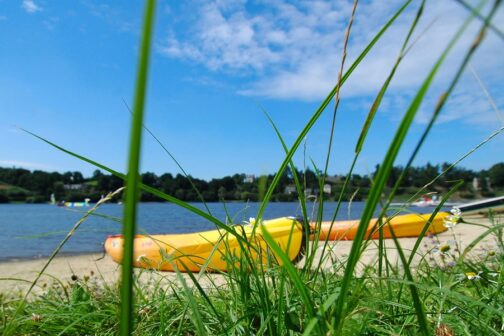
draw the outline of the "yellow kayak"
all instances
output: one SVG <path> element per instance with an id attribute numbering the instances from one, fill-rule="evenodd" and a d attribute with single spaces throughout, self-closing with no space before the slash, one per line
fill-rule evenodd
<path id="1" fill-rule="evenodd" d="M 418 237 L 432 214 L 408 214 L 393 217 L 389 221 L 396 237 Z M 354 240 L 360 220 L 349 220 L 347 221 L 336 221 L 331 227 L 331 222 L 322 222 L 320 229 L 320 240 Z M 429 227 L 427 233 L 437 234 L 448 230 L 444 225 L 444 219 L 451 214 L 444 212 L 439 212 L 435 217 Z M 377 230 L 371 232 L 378 219 L 372 219 L 368 226 L 365 237 L 367 238 L 371 235 L 371 239 L 376 239 L 380 236 Z M 392 238 L 389 226 L 386 223 L 383 227 L 383 232 L 384 238 Z M 316 225 L 312 224 L 310 229 L 315 230 Z M 387 220 L 383 218 L 383 224 Z M 313 240 L 313 234 L 310 238 Z"/>
<path id="2" fill-rule="evenodd" d="M 233 259 L 238 263 L 243 250 L 237 238 L 233 235 L 223 230 L 214 230 L 204 232 L 187 234 L 155 235 L 137 235 L 134 240 L 134 266 L 139 267 L 167 271 L 174 271 L 175 266 L 179 271 L 187 271 L 183 264 L 191 271 L 199 271 L 208 260 L 208 271 L 226 271 Z M 287 253 L 291 261 L 297 259 L 302 249 L 304 231 L 300 222 L 290 216 L 261 222 L 262 224 L 280 247 Z M 255 249 L 250 249 L 252 259 L 257 262 L 261 260 L 264 265 L 267 261 L 268 253 L 274 254 L 271 249 L 267 249 L 267 245 L 262 236 L 261 228 L 257 228 L 252 236 L 253 225 L 245 225 L 236 228 L 236 232 L 248 240 Z M 105 249 L 115 262 L 121 263 L 123 254 L 123 235 L 116 235 L 107 237 L 105 244 Z"/>

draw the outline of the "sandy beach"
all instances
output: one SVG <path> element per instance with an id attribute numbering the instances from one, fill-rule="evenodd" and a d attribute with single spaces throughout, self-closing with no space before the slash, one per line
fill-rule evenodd
<path id="1" fill-rule="evenodd" d="M 73 275 L 80 278 L 92 276 L 96 281 L 102 281 L 112 284 L 117 280 L 120 274 L 120 266 L 112 261 L 110 257 L 99 254 L 87 254 L 89 255 L 68 256 L 56 257 L 39 280 L 34 292 L 40 292 L 44 287 L 58 279 L 64 283 L 70 281 Z M 47 261 L 46 259 L 38 259 L 34 260 L 16 260 L 0 263 L 0 293 L 13 294 L 26 290 Z M 424 237 L 421 246 L 420 254 L 424 254 L 433 248 L 439 243 L 444 244 L 452 244 L 455 239 L 458 243 L 461 251 L 476 238 L 487 230 L 483 227 L 463 223 L 455 226 L 452 233 L 450 230 L 440 234 L 435 238 Z M 330 253 L 333 258 L 344 259 L 350 251 L 352 241 L 342 241 L 330 244 Z M 484 254 L 496 247 L 496 242 L 493 235 L 489 235 L 473 249 L 473 255 Z M 371 243 L 360 260 L 361 264 L 372 264 L 376 262 L 377 252 L 375 244 Z M 393 263 L 398 262 L 397 255 L 393 241 L 389 239 L 386 242 L 389 260 Z M 410 251 L 416 242 L 416 238 L 403 238 L 399 239 L 406 254 Z M 157 272 L 144 272 L 142 276 L 159 277 L 174 279 L 175 273 Z M 480 217 L 464 217 L 465 221 L 491 226 L 489 218 Z M 504 215 L 499 215 L 494 218 L 495 224 L 502 224 L 504 220 Z M 325 266 L 330 262 L 328 259 Z M 321 247 L 317 252 L 320 253 Z"/>

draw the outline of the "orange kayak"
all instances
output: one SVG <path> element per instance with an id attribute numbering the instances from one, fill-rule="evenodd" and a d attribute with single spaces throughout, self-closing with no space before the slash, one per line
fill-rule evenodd
<path id="1" fill-rule="evenodd" d="M 167 271 L 174 271 L 175 267 L 181 271 L 186 271 L 185 265 L 189 271 L 199 271 L 204 264 L 208 262 L 208 271 L 226 271 L 231 263 L 239 263 L 243 251 L 237 237 L 223 230 L 214 230 L 199 233 L 162 235 L 137 235 L 134 240 L 134 266 L 139 267 Z M 298 258 L 302 248 L 304 231 L 300 222 L 290 216 L 261 222 L 275 241 L 288 255 L 291 261 Z M 268 247 L 262 236 L 261 229 L 257 227 L 252 236 L 253 225 L 245 225 L 235 231 L 249 241 L 253 248 L 249 249 L 252 260 L 266 264 L 268 256 L 272 254 L 276 256 Z M 115 262 L 122 263 L 124 238 L 121 234 L 107 237 L 105 244 L 105 249 Z"/>
<path id="2" fill-rule="evenodd" d="M 386 223 L 386 218 L 383 219 L 383 234 L 384 238 L 391 238 L 390 225 L 397 237 L 418 237 L 432 214 L 426 214 L 422 215 L 416 214 L 408 214 L 394 217 L 389 220 L 390 226 Z M 349 220 L 347 221 L 335 221 L 331 228 L 331 222 L 322 222 L 320 229 L 320 240 L 354 240 L 360 220 Z M 448 230 L 444 225 L 444 220 L 449 214 L 445 212 L 439 212 L 432 221 L 427 232 L 429 234 L 436 234 Z M 373 231 L 373 228 L 377 222 L 377 219 L 372 219 L 368 226 L 365 237 L 371 236 L 372 240 L 380 237 L 377 229 Z M 316 225 L 311 223 L 311 229 L 316 231 Z M 310 235 L 310 239 L 314 240 L 314 235 Z"/>

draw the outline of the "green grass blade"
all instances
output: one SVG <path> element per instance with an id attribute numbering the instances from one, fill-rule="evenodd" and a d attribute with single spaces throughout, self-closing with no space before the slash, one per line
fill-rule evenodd
<path id="1" fill-rule="evenodd" d="M 268 245 L 278 257 L 282 262 L 282 266 L 288 274 L 302 301 L 305 309 L 308 315 L 309 320 L 315 316 L 314 305 L 313 301 L 310 296 L 308 289 L 300 277 L 297 271 L 292 264 L 288 256 L 280 247 L 275 241 L 271 235 L 267 230 L 266 227 L 261 225 L 261 231 L 264 239 Z M 323 325 L 319 323 L 317 327 L 319 334 L 324 334 L 323 329 L 324 331 Z"/>
<path id="2" fill-rule="evenodd" d="M 372 105 L 362 129 L 356 145 L 354 158 L 349 171 L 346 177 L 338 199 L 337 206 L 334 212 L 329 229 L 329 232 L 331 230 L 339 212 L 342 199 L 361 151 L 371 124 L 384 96 L 393 77 L 405 54 L 408 43 L 423 13 L 425 1 L 422 2 L 410 27 L 407 35 L 403 43 L 397 59 L 389 75 L 380 90 Z M 320 269 L 329 239 L 327 237 L 324 242 L 320 260 L 317 269 Z M 381 248 L 379 261 L 381 270 Z"/>
<path id="3" fill-rule="evenodd" d="M 313 126 L 335 95 L 337 88 L 342 86 L 355 69 L 361 62 L 382 36 L 408 6 L 412 2 L 409 0 L 404 3 L 388 22 L 384 25 L 359 55 L 341 78 L 341 82 L 336 84 L 336 85 L 328 95 L 303 129 L 286 156 L 265 195 L 258 213 L 257 217 L 261 218 L 270 199 L 279 181 L 282 174 L 288 165 L 294 154 L 297 150 L 305 137 L 309 131 Z"/>
<path id="4" fill-rule="evenodd" d="M 435 183 L 439 178 L 443 176 L 454 167 L 456 166 L 466 158 L 478 150 L 497 136 L 504 131 L 504 127 L 500 127 L 492 133 L 485 139 L 463 155 L 453 163 L 446 168 L 446 169 L 441 172 L 433 179 L 428 183 L 421 188 L 412 196 L 404 203 L 410 203 L 417 199 L 427 188 Z M 392 216 L 399 214 L 399 211 L 396 211 Z M 387 200 L 391 202 L 391 199 Z"/>
<path id="5" fill-rule="evenodd" d="M 248 244 L 241 235 L 237 234 L 233 228 L 221 222 L 220 220 L 197 208 L 170 195 L 164 193 L 154 188 L 141 183 L 138 185 L 143 190 L 181 207 L 213 223 L 218 227 L 230 233 L 243 243 Z M 126 180 L 126 175 L 116 171 L 104 165 L 85 157 L 75 153 L 56 144 L 36 134 L 25 129 L 19 129 L 35 137 L 57 149 L 90 164 L 124 180 Z"/>
<path id="6" fill-rule="evenodd" d="M 406 175 L 407 171 L 408 171 L 426 139 L 438 117 L 448 98 L 453 91 L 471 58 L 477 49 L 481 44 L 484 38 L 486 30 L 491 19 L 497 10 L 500 0 L 495 2 L 488 16 L 484 19 L 484 24 L 480 30 L 465 56 L 456 73 L 449 85 L 446 91 L 441 94 L 436 105 L 432 116 L 427 126 L 421 136 L 402 172 L 395 184 L 388 198 L 387 203 L 391 202 L 399 186 Z"/>
<path id="7" fill-rule="evenodd" d="M 96 212 L 91 214 L 93 217 L 97 217 L 112 221 L 118 223 L 122 223 L 122 218 L 110 215 L 99 213 Z M 77 213 L 82 214 L 86 213 L 86 211 L 77 209 L 68 209 L 68 211 Z"/>
<path id="8" fill-rule="evenodd" d="M 319 323 L 318 318 L 319 320 L 319 316 L 324 316 L 325 314 L 335 302 L 340 294 L 340 292 L 336 292 L 329 295 L 328 297 L 319 308 L 319 312 L 317 317 L 313 318 L 308 322 L 303 334 L 305 336 L 313 335 L 312 334 L 313 328 Z"/>
<path id="9" fill-rule="evenodd" d="M 337 84 L 335 95 L 335 101 L 332 116 L 326 156 L 324 170 L 322 175 L 319 179 L 319 193 L 320 203 L 318 209 L 316 223 L 322 223 L 324 207 L 324 191 L 323 187 L 325 183 L 330 161 L 333 143 L 336 120 L 337 113 L 340 101 L 340 93 L 342 84 L 342 76 L 346 60 L 348 43 L 358 3 L 358 1 L 354 0 L 348 24 L 345 31 L 340 66 L 338 73 Z M 311 267 L 314 259 L 308 258 L 307 267 Z"/>
<path id="10" fill-rule="evenodd" d="M 285 321 L 284 314 L 286 306 L 285 301 L 286 301 L 284 290 L 285 286 L 286 278 L 285 274 L 280 273 L 280 282 L 278 290 L 277 303 L 277 317 L 278 315 L 276 334 L 279 335 L 283 334 L 283 328 L 285 328 Z"/>
<path id="11" fill-rule="evenodd" d="M 292 174 L 298 195 L 304 222 L 305 220 L 305 225 L 302 226 L 305 231 L 306 238 L 310 235 L 310 229 L 308 223 L 309 220 L 306 208 L 306 200 L 303 188 L 302 187 L 301 182 L 297 173 L 294 163 L 290 159 L 289 164 Z M 279 139 L 286 154 L 288 153 L 288 148 L 273 120 L 269 114 L 263 108 L 263 111 L 268 119 Z M 305 251 L 308 252 L 309 248 L 309 241 L 310 240 L 306 239 L 305 247 Z"/>
<path id="12" fill-rule="evenodd" d="M 441 208 L 444 204 L 451 196 L 455 192 L 464 184 L 464 180 L 457 182 L 454 187 L 452 187 L 446 195 L 444 195 L 439 204 L 432 213 L 425 226 L 422 230 L 411 251 L 410 256 L 408 260 L 407 266 L 410 267 L 414 257 L 420 245 L 423 238 L 427 232 L 431 223 Z"/>
<path id="13" fill-rule="evenodd" d="M 184 269 L 186 273 L 190 278 L 194 285 L 197 289 L 198 291 L 214 313 L 216 318 L 220 321 L 222 321 L 222 317 L 213 304 L 210 298 L 201 286 L 199 282 L 196 278 L 193 273 L 182 260 L 180 262 Z"/>
<path id="14" fill-rule="evenodd" d="M 486 237 L 491 234 L 499 231 L 500 230 L 504 229 L 504 224 L 498 224 L 493 226 L 483 233 L 481 234 L 475 239 L 466 247 L 462 253 L 458 262 L 461 263 L 463 262 L 471 250 Z"/>
<path id="15" fill-rule="evenodd" d="M 145 9 L 144 23 L 140 51 L 140 56 L 137 73 L 133 114 L 130 139 L 129 154 L 128 174 L 126 182 L 126 199 L 124 213 L 123 231 L 124 235 L 124 242 L 121 285 L 120 334 L 124 336 L 130 335 L 133 330 L 133 248 L 134 237 L 136 229 L 137 205 L 140 193 L 140 181 L 139 171 L 141 147 L 142 130 L 144 110 L 148 79 L 148 69 L 152 32 L 154 24 L 155 0 L 148 0 Z"/>
<path id="16" fill-rule="evenodd" d="M 175 157 L 166 147 L 156 135 L 143 123 L 143 127 L 147 132 L 158 144 L 163 150 L 172 160 L 177 166 L 188 181 L 200 200 L 203 204 L 209 214 L 211 215 L 211 212 L 203 196 L 198 189 L 194 183 L 191 177 L 185 170 Z M 128 104 L 123 100 L 123 102 L 128 110 L 132 113 L 131 109 L 130 109 Z"/>
<path id="17" fill-rule="evenodd" d="M 174 267 L 175 272 L 177 277 L 179 281 L 182 285 L 184 293 L 185 293 L 188 300 L 188 304 L 191 308 L 191 314 L 190 314 L 192 322 L 193 322 L 197 332 L 196 334 L 202 336 L 207 335 L 202 319 L 200 314 L 198 305 L 190 287 L 188 285 L 183 275 L 182 275 L 177 267 Z"/>
<path id="18" fill-rule="evenodd" d="M 426 234 L 432 222 L 439 211 L 444 205 L 446 201 L 450 198 L 453 193 L 458 190 L 461 185 L 465 182 L 462 180 L 456 183 L 454 187 L 451 188 L 448 193 L 444 195 L 439 203 L 431 214 L 428 220 L 427 220 L 414 245 L 410 252 L 410 255 L 408 259 L 407 264 L 405 267 L 410 268 L 414 258 L 420 245 Z M 403 288 L 401 284 L 397 296 L 399 302 L 402 295 Z"/>
<path id="19" fill-rule="evenodd" d="M 341 290 L 342 294 L 339 298 L 334 310 L 335 320 L 334 324 L 337 331 L 341 332 L 343 325 L 347 293 L 350 285 L 357 262 L 360 256 L 361 248 L 364 237 L 368 224 L 372 218 L 375 210 L 380 198 L 396 157 L 409 129 L 430 85 L 439 69 L 445 60 L 448 54 L 459 39 L 469 24 L 471 18 L 467 19 L 451 40 L 435 64 L 412 101 L 398 128 L 385 157 L 379 169 L 373 186 L 371 190 L 354 239 L 341 285 Z"/>
<path id="20" fill-rule="evenodd" d="M 475 16 L 481 20 L 485 20 L 484 16 L 481 14 L 478 8 L 473 7 L 463 0 L 454 0 L 457 2 L 472 13 Z M 504 40 L 504 32 L 503 32 L 497 27 L 492 23 L 490 21 L 489 26 L 489 28 L 502 39 Z"/>
<path id="21" fill-rule="evenodd" d="M 413 300 L 413 304 L 416 312 L 420 331 L 423 335 L 427 336 L 430 334 L 428 326 L 429 324 L 426 315 L 424 306 L 419 296 L 417 288 L 414 283 L 414 279 L 403 251 L 401 246 L 390 223 L 388 221 L 389 228 L 399 256 L 404 267 L 405 276 L 410 283 L 409 286 L 411 294 Z"/>
<path id="22" fill-rule="evenodd" d="M 63 239 L 54 250 L 46 262 L 33 281 L 29 281 L 32 283 L 24 294 L 23 298 L 17 308 L 14 314 L 14 318 L 19 313 L 26 303 L 31 292 L 53 260 L 58 254 L 63 247 L 67 242 L 74 234 L 81 225 L 81 224 L 85 222 L 90 215 L 94 212 L 104 203 L 105 203 L 121 192 L 122 192 L 123 188 L 120 188 L 114 192 L 109 194 L 98 202 L 79 219 L 74 225 Z M 7 325 L 6 329 L 10 326 Z"/>
<path id="23" fill-rule="evenodd" d="M 387 90 L 392 79 L 393 78 L 398 67 L 403 58 L 405 50 L 409 40 L 413 33 L 416 27 L 421 16 L 422 16 L 425 3 L 425 0 L 423 0 L 417 12 L 415 19 L 411 25 L 405 40 L 403 43 L 399 56 L 396 61 L 388 77 L 379 92 L 372 105 L 358 139 L 355 150 L 355 153 L 360 153 L 362 149 L 364 142 L 372 122 L 380 105 L 384 95 Z"/>
<path id="24" fill-rule="evenodd" d="M 478 306 L 483 310 L 489 311 L 504 319 L 504 311 L 498 307 L 494 307 L 494 306 L 482 301 L 469 296 L 458 292 L 449 288 L 437 286 L 428 285 L 424 283 L 412 282 L 408 280 L 399 279 L 390 277 L 392 278 L 386 278 L 382 279 L 393 283 L 401 283 L 407 285 L 412 285 L 424 291 L 433 293 L 434 294 L 443 294 L 450 297 L 457 299 L 464 302 L 469 305 Z M 500 226 L 504 227 L 504 225 Z"/>

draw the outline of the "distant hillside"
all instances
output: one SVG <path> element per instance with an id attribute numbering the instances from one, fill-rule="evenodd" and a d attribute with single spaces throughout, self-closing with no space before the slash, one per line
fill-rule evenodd
<path id="1" fill-rule="evenodd" d="M 8 184 L 0 182 L 0 203 L 15 202 L 26 202 L 29 197 L 33 196 L 33 192 L 21 187 Z"/>
<path id="2" fill-rule="evenodd" d="M 0 202 L 30 202 L 34 203 L 49 202 L 52 194 L 57 201 L 81 201 L 88 197 L 95 202 L 103 195 L 124 186 L 122 179 L 96 170 L 91 177 L 85 177 L 79 172 L 46 172 L 38 170 L 32 171 L 19 168 L 0 168 Z M 488 169 L 477 172 L 460 167 L 455 167 L 438 178 L 440 173 L 450 167 L 449 163 L 434 165 L 428 163 L 421 167 L 412 167 L 405 172 L 402 167 L 393 167 L 385 191 L 390 191 L 402 175 L 403 177 L 396 194 L 396 200 L 403 200 L 414 194 L 425 185 L 435 179 L 437 180 L 425 192 L 445 193 L 459 180 L 465 181 L 453 197 L 457 199 L 470 199 L 495 196 L 504 194 L 504 163 L 498 163 Z M 208 202 L 223 201 L 257 201 L 274 179 L 273 174 L 259 176 L 240 174 L 218 178 L 207 181 L 192 177 L 188 178 L 180 174 L 174 175 L 166 173 L 159 176 L 151 172 L 141 174 L 143 183 L 158 189 L 183 201 L 199 201 L 203 199 Z M 372 185 L 372 179 L 379 166 L 371 176 L 354 174 L 350 178 L 342 200 L 361 200 L 366 198 Z M 296 201 L 298 197 L 292 171 L 288 168 L 281 177 L 272 197 L 272 201 Z M 295 170 L 302 183 L 304 195 L 319 195 L 321 172 Z M 337 200 L 345 183 L 346 175 L 326 176 L 323 188 L 324 199 Z M 141 201 L 162 201 L 161 199 L 147 193 L 141 193 Z"/>

